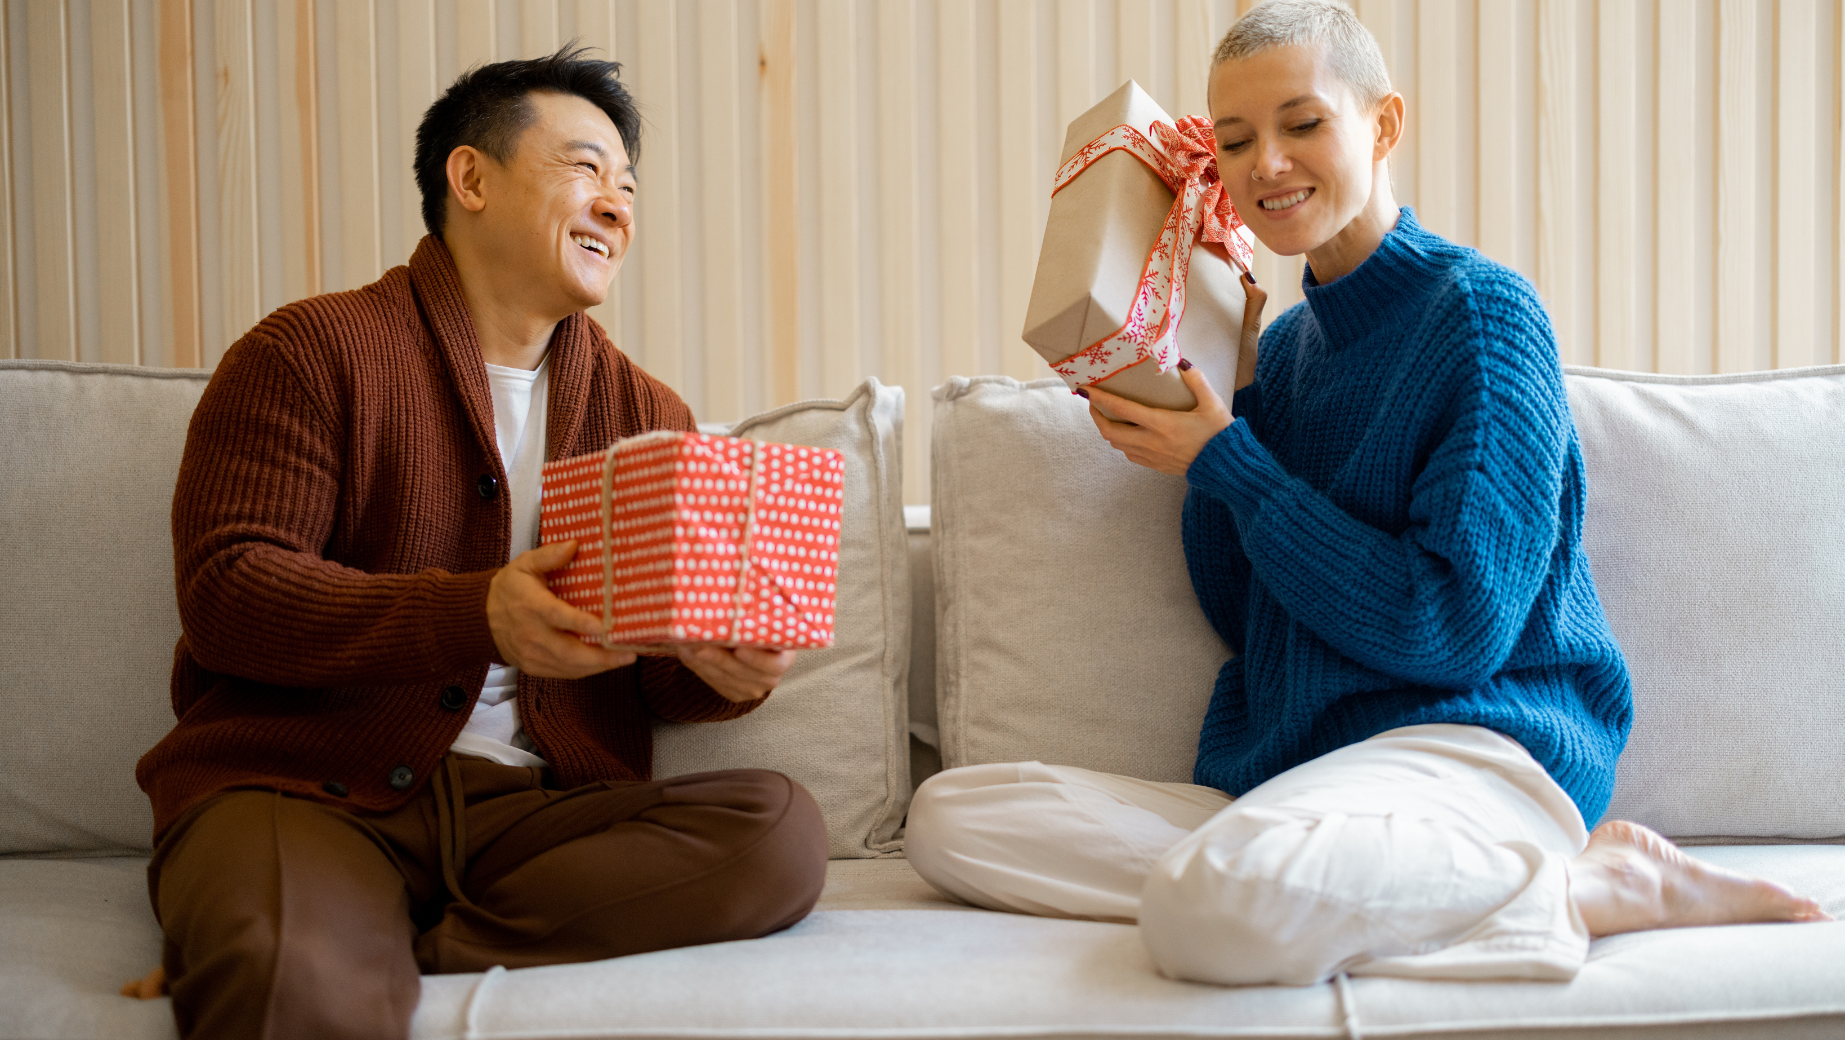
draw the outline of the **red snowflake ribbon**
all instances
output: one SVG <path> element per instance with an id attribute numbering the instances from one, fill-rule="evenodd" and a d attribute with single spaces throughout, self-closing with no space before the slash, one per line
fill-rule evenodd
<path id="1" fill-rule="evenodd" d="M 1217 172 L 1214 133 L 1206 120 L 1193 117 L 1180 119 L 1177 126 L 1158 120 L 1149 127 L 1153 140 L 1130 125 L 1118 125 L 1081 148 L 1055 174 L 1053 196 L 1101 157 L 1118 150 L 1130 153 L 1154 171 L 1174 193 L 1175 201 L 1149 254 L 1128 316 L 1121 328 L 1074 355 L 1051 366 L 1073 388 L 1099 383 L 1127 367 L 1152 360 L 1163 373 L 1180 362 L 1175 336 L 1185 308 L 1185 284 L 1195 238 L 1223 244 L 1234 261 L 1247 272 L 1253 260 L 1253 251 L 1239 230 L 1243 227 Z"/>

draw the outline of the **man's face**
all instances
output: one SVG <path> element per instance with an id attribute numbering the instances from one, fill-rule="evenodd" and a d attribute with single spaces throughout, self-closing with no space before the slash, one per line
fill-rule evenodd
<path id="1" fill-rule="evenodd" d="M 1215 126 L 1220 174 L 1240 216 L 1262 243 L 1278 255 L 1292 256 L 1308 252 L 1332 239 L 1358 216 L 1373 192 L 1377 120 L 1361 106 L 1352 89 L 1328 67 L 1318 46 L 1290 46 L 1270 49 L 1245 59 L 1223 62 L 1213 70 L 1209 83 L 1209 106 Z"/>
<path id="2" fill-rule="evenodd" d="M 546 92 L 528 95 L 534 121 L 518 136 L 512 156 L 505 165 L 483 159 L 482 184 L 487 203 L 480 216 L 496 263 L 507 265 L 534 295 L 533 306 L 562 316 L 602 303 L 632 239 L 635 175 L 619 134 L 607 114 L 583 97 Z"/>

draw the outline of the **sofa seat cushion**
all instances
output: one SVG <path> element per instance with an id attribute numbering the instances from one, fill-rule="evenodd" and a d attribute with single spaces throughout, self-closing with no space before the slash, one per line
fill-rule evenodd
<path id="1" fill-rule="evenodd" d="M 1352 1023 L 1362 1035 L 1469 1037 L 1818 1037 L 1845 1032 L 1845 992 L 1836 981 L 1845 956 L 1845 923 L 1676 930 L 1617 937 L 1595 943 L 1588 965 L 1572 984 L 1421 981 L 1359 978 L 1348 986 L 1224 988 L 1179 983 L 1157 977 L 1133 927 L 991 913 L 957 906 L 938 895 L 901 860 L 834 861 L 820 906 L 808 920 L 767 940 L 697 947 L 587 964 L 426 978 L 412 1033 L 418 1039 L 554 1037 L 743 1038 L 846 1037 L 1340 1037 Z M 116 987 L 156 963 L 160 935 L 146 904 L 143 860 L 0 860 L 0 1040 L 169 1039 L 176 1036 L 167 1000 L 140 1002 L 116 996 Z M 1726 866 L 1763 874 L 1818 897 L 1834 916 L 1845 916 L 1845 846 L 1702 847 L 1693 853 Z"/>

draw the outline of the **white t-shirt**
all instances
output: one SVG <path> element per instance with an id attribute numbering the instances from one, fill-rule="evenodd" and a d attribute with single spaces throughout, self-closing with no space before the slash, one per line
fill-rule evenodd
<path id="1" fill-rule="evenodd" d="M 548 358 L 534 371 L 486 364 L 486 371 L 491 391 L 497 446 L 508 480 L 512 519 L 510 557 L 537 547 L 541 500 L 542 467 L 545 460 L 548 387 Z M 546 765 L 522 730 L 516 704 L 518 670 L 508 665 L 492 664 L 471 717 L 451 747 L 452 751 L 483 757 L 508 765 L 538 767 Z"/>

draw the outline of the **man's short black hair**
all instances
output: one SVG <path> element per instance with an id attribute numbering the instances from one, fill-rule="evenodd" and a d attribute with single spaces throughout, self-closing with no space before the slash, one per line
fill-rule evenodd
<path id="1" fill-rule="evenodd" d="M 620 63 L 583 57 L 589 49 L 571 42 L 555 53 L 540 58 L 506 61 L 475 67 L 459 77 L 427 110 L 418 128 L 414 165 L 425 227 L 439 237 L 445 224 L 447 189 L 446 162 L 455 147 L 473 146 L 502 164 L 512 159 L 519 136 L 535 119 L 529 95 L 538 91 L 580 96 L 597 105 L 612 120 L 632 164 L 639 161 L 640 117 L 633 98 L 619 79 Z"/>

